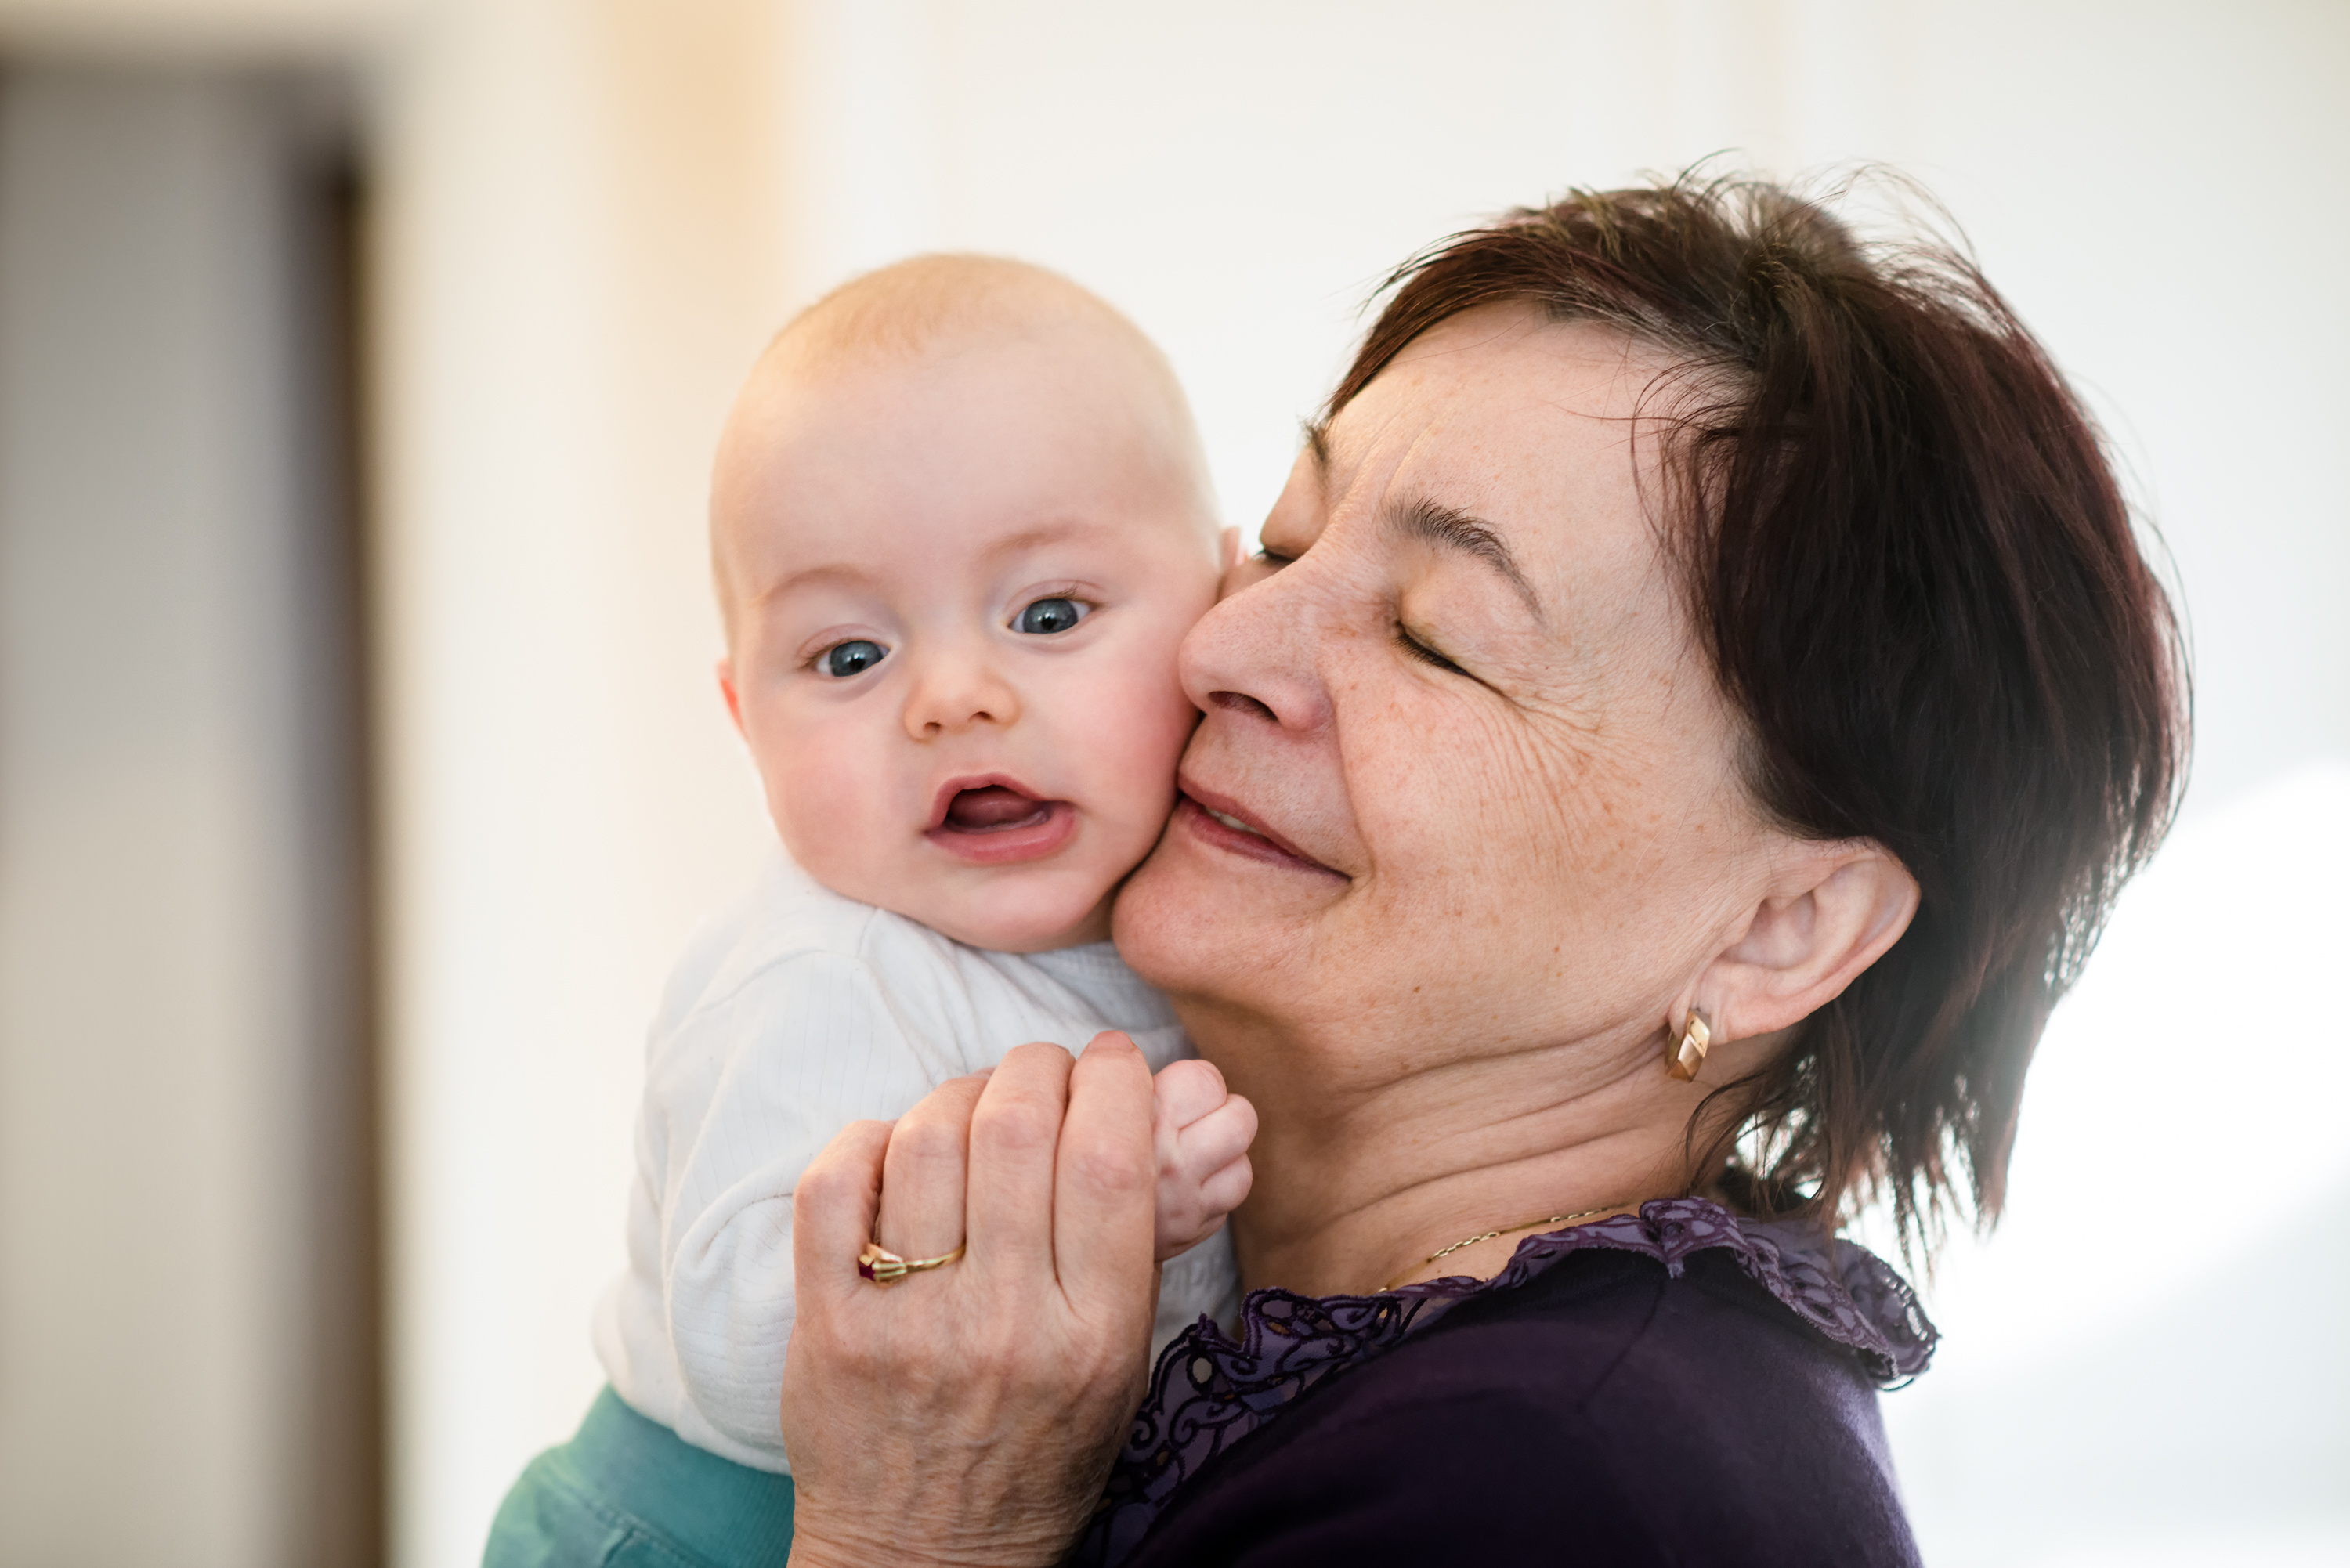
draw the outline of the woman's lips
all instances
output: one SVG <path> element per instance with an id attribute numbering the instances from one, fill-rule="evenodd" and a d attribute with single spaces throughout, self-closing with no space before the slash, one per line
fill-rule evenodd
<path id="1" fill-rule="evenodd" d="M 1012 781 L 993 777 L 952 781 L 941 789 L 926 837 L 958 858 L 972 864 L 999 865 L 1044 857 L 1060 849 L 1075 833 L 1076 811 L 1068 802 L 1040 800 Z"/>
<path id="2" fill-rule="evenodd" d="M 1344 879 L 1343 874 L 1309 858 L 1238 807 L 1236 803 L 1187 784 L 1182 786 L 1175 818 L 1187 832 L 1221 849 L 1270 864 L 1309 870 L 1320 875 Z"/>

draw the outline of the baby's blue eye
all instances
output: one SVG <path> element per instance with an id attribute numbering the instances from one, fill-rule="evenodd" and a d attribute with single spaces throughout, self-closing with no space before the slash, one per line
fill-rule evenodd
<path id="1" fill-rule="evenodd" d="M 863 673 L 881 662 L 889 651 L 874 640 L 856 639 L 835 645 L 819 654 L 816 660 L 816 668 L 827 676 L 845 679 Z"/>
<path id="2" fill-rule="evenodd" d="M 1087 613 L 1084 606 L 1068 597 L 1049 597 L 1034 601 L 1024 608 L 1014 619 L 1014 629 L 1029 634 L 1052 635 L 1066 631 L 1076 625 Z"/>

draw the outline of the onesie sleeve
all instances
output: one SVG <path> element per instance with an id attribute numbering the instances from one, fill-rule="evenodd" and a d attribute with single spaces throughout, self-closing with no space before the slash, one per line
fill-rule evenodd
<path id="1" fill-rule="evenodd" d="M 791 1198 L 800 1172 L 847 1122 L 899 1116 L 954 1071 L 890 1003 L 868 963 L 841 953 L 811 950 L 778 960 L 723 997 L 705 1001 L 655 1045 L 649 1069 L 645 1155 L 659 1165 L 659 1264 L 663 1304 L 687 1404 L 675 1423 L 681 1436 L 723 1451 L 736 1444 L 780 1462 L 779 1403 L 785 1345 L 794 1316 Z"/>

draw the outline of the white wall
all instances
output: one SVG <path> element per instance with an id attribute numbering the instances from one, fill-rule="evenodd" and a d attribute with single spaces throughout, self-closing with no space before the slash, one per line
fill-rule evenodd
<path id="1" fill-rule="evenodd" d="M 600 1382 L 586 1341 L 589 1304 L 621 1262 L 620 1234 L 643 1027 L 668 962 L 701 913 L 745 874 L 764 834 L 757 799 L 717 701 L 701 523 L 702 476 L 724 401 L 782 308 L 768 230 L 776 199 L 763 89 L 774 58 L 768 18 L 753 6 L 482 2 L 420 19 L 388 57 L 383 81 L 376 333 L 381 370 L 380 612 L 387 646 L 382 746 L 388 851 L 396 1560 L 422 1566 L 476 1558 L 494 1503 L 532 1451 L 567 1434 Z"/>

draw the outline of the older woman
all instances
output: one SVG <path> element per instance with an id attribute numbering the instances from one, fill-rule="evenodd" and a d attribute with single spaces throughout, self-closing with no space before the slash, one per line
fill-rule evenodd
<path id="1" fill-rule="evenodd" d="M 2158 841 L 2183 766 L 2182 684 L 2171 621 L 2089 422 L 2032 339 L 1971 268 L 1944 253 L 1865 248 L 1823 210 L 1765 184 L 1679 185 L 1574 197 L 1452 241 L 1408 266 L 1264 526 L 1262 560 L 1184 645 L 1182 678 L 1205 716 L 1184 760 L 1178 815 L 1117 908 L 1117 939 L 1261 1118 L 1256 1190 L 1233 1224 L 1249 1302 L 1234 1334 L 1203 1324 L 1139 1382 L 1151 1311 L 1149 1086 L 1138 1055 L 1109 1037 L 1078 1058 L 1033 1046 L 901 1119 L 845 1133 L 798 1192 L 800 1317 L 782 1410 L 799 1488 L 795 1562 L 1426 1563 L 1499 1551 L 1604 1562 L 1911 1562 L 1874 1389 L 1924 1367 L 1934 1334 L 1893 1272 L 1831 1231 L 1857 1199 L 1885 1192 L 1922 1229 L 1952 1199 L 1995 1216 L 2026 1064 L 2047 1014 L 2084 960 L 2116 888 Z M 857 1279 L 858 1248 L 873 1233 L 910 1256 L 970 1248 L 962 1263 L 885 1293 Z"/>

